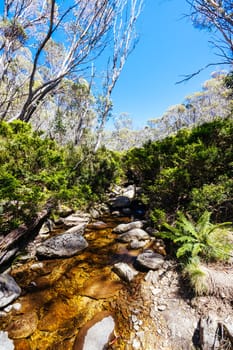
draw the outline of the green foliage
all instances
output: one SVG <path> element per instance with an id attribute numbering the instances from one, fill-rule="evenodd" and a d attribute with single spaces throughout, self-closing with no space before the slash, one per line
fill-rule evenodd
<path id="1" fill-rule="evenodd" d="M 43 138 L 41 134 L 33 131 L 30 125 L 20 121 L 16 121 L 11 123 L 0 122 L 0 206 L 1 210 L 0 219 L 1 232 L 6 232 L 16 227 L 21 223 L 30 221 L 33 217 L 47 201 L 53 199 L 54 203 L 59 202 L 76 208 L 82 206 L 87 206 L 90 201 L 98 200 L 104 193 L 110 184 L 119 178 L 120 168 L 120 156 L 105 149 L 101 149 L 94 155 L 87 150 L 79 149 L 72 146 L 61 147 L 54 141 L 48 138 Z"/>
<path id="2" fill-rule="evenodd" d="M 233 223 L 228 222 L 217 224 L 212 224 L 210 221 L 211 212 L 205 211 L 196 223 L 186 217 L 182 212 L 178 212 L 178 218 L 174 226 L 167 223 L 162 224 L 167 230 L 163 232 L 160 232 L 160 236 L 171 240 L 177 246 L 176 254 L 177 258 L 188 260 L 195 257 L 199 257 L 206 261 L 221 260 L 225 260 L 229 259 L 229 254 L 231 250 L 231 245 L 228 230 L 225 228 Z"/>
<path id="3" fill-rule="evenodd" d="M 218 119 L 213 122 L 204 124 L 196 127 L 191 130 L 181 130 L 176 135 L 168 137 L 160 141 L 146 143 L 142 148 L 135 148 L 127 152 L 124 158 L 124 166 L 126 170 L 129 181 L 133 181 L 142 188 L 142 198 L 149 208 L 153 212 L 154 208 L 165 211 L 171 222 L 177 210 L 191 213 L 194 218 L 198 218 L 205 208 L 213 212 L 212 218 L 216 221 L 227 221 L 232 218 L 232 209 L 228 208 L 224 211 L 226 201 L 230 201 L 233 196 L 232 178 L 233 172 L 233 119 L 231 116 L 227 119 Z"/>

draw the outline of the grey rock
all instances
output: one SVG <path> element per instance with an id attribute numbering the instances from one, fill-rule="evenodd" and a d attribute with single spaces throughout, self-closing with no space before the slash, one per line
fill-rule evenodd
<path id="1" fill-rule="evenodd" d="M 87 224 L 90 220 L 90 215 L 87 213 L 79 212 L 79 211 L 75 213 L 74 213 L 63 219 L 62 218 L 63 223 L 67 226 L 76 226 L 80 224 Z"/>
<path id="2" fill-rule="evenodd" d="M 142 248 L 149 243 L 149 240 L 140 241 L 136 240 L 133 240 L 133 241 L 129 243 L 129 247 L 132 249 L 138 249 Z"/>
<path id="3" fill-rule="evenodd" d="M 0 260 L 0 265 L 4 265 L 5 264 L 15 256 L 19 249 L 18 247 L 14 247 L 16 248 L 12 248 L 12 249 L 5 252 L 3 252 L 5 253 L 1 255 Z"/>
<path id="4" fill-rule="evenodd" d="M 153 250 L 147 250 L 140 254 L 139 254 L 136 260 L 137 263 L 144 267 L 152 270 L 156 270 L 160 268 L 163 265 L 164 261 L 164 257 L 161 255 L 152 251 Z"/>
<path id="5" fill-rule="evenodd" d="M 81 223 L 77 224 L 79 225 L 74 226 L 69 229 L 65 231 L 65 233 L 74 234 L 78 234 L 83 235 L 87 224 L 88 223 L 85 222 Z"/>
<path id="6" fill-rule="evenodd" d="M 124 233 L 130 230 L 138 228 L 142 228 L 143 226 L 143 222 L 141 221 L 137 221 L 128 223 L 124 224 L 121 224 L 115 227 L 113 230 L 114 233 L 120 233 L 118 234 Z"/>
<path id="7" fill-rule="evenodd" d="M 135 269 L 131 267 L 128 264 L 120 262 L 115 264 L 114 263 L 113 271 L 120 277 L 124 280 L 128 282 L 131 282 L 138 273 Z"/>
<path id="8" fill-rule="evenodd" d="M 133 199 L 135 197 L 136 191 L 135 185 L 130 185 L 126 188 L 122 189 L 122 195 L 129 198 L 129 199 Z"/>
<path id="9" fill-rule="evenodd" d="M 51 258 L 70 257 L 75 255 L 86 248 L 88 245 L 87 241 L 85 239 L 82 235 L 75 233 L 63 233 L 65 234 L 58 235 L 46 240 L 38 247 L 37 248 L 37 252 L 36 252 L 38 256 Z"/>
<path id="10" fill-rule="evenodd" d="M 220 346 L 219 341 L 217 336 L 216 336 L 218 328 L 218 321 L 215 316 L 211 315 L 207 317 L 201 318 L 200 323 L 200 342 L 202 350 L 207 350 L 217 348 Z"/>
<path id="11" fill-rule="evenodd" d="M 83 350 L 103 350 L 108 342 L 109 338 L 113 331 L 115 326 L 115 324 L 114 320 L 112 316 L 109 316 L 104 318 L 100 321 L 93 325 L 87 332 L 85 339 L 84 338 Z"/>
<path id="12" fill-rule="evenodd" d="M 150 237 L 147 232 L 139 228 L 134 228 L 136 229 L 133 229 L 121 234 L 117 237 L 118 240 L 122 242 L 131 242 L 136 240 L 141 241 L 149 240 L 150 238 Z"/>
<path id="13" fill-rule="evenodd" d="M 6 273 L 0 275 L 0 308 L 2 308 L 6 306 L 16 299 L 17 298 L 18 298 L 21 293 L 21 289 L 16 282 L 13 277 Z"/>
<path id="14" fill-rule="evenodd" d="M 43 235 L 48 233 L 52 231 L 54 227 L 54 224 L 52 220 L 49 219 L 48 218 L 42 226 L 39 232 L 39 235 Z"/>
<path id="15" fill-rule="evenodd" d="M 14 350 L 14 344 L 12 340 L 8 338 L 8 332 L 0 331 L 0 343 L 1 349 L 8 350 Z"/>

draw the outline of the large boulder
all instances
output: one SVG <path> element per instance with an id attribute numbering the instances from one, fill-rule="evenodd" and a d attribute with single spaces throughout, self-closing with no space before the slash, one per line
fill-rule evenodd
<path id="1" fill-rule="evenodd" d="M 6 306 L 16 299 L 17 298 L 18 298 L 21 293 L 21 289 L 16 282 L 13 277 L 6 273 L 0 275 L 0 308 L 2 308 Z"/>
<path id="2" fill-rule="evenodd" d="M 58 235 L 46 240 L 38 247 L 37 248 L 37 255 L 41 257 L 52 258 L 70 257 L 75 255 L 83 250 L 89 245 L 83 236 L 77 233 L 63 233 L 65 234 Z"/>
<path id="3" fill-rule="evenodd" d="M 141 221 L 135 221 L 133 222 L 120 224 L 113 229 L 114 234 L 115 233 L 120 233 L 118 234 L 124 233 L 133 229 L 140 228 L 144 227 L 143 226 L 143 222 Z"/>
<path id="4" fill-rule="evenodd" d="M 147 232 L 139 228 L 135 228 L 137 229 L 133 229 L 119 235 L 117 238 L 119 241 L 127 243 L 127 242 L 131 242 L 136 240 L 141 241 L 146 241 L 150 239 L 150 237 Z"/>
<path id="5" fill-rule="evenodd" d="M 136 263 L 140 265 L 145 268 L 153 270 L 157 270 L 158 269 L 163 265 L 164 261 L 164 257 L 161 255 L 151 250 L 145 250 L 145 251 L 137 256 Z"/>

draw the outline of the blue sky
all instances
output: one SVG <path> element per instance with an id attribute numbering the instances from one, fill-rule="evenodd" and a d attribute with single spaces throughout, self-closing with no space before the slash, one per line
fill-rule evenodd
<path id="1" fill-rule="evenodd" d="M 112 96 L 114 105 L 113 113 L 117 115 L 123 112 L 128 113 L 130 118 L 132 118 L 134 127 L 138 128 L 144 126 L 147 120 L 159 117 L 164 113 L 169 106 L 183 102 L 185 96 L 201 90 L 202 85 L 210 76 L 211 72 L 223 68 L 217 66 L 208 69 L 192 79 L 188 82 L 177 85 L 175 83 L 180 80 L 182 75 L 192 73 L 209 63 L 218 61 L 215 51 L 209 42 L 211 39 L 211 33 L 194 28 L 189 18 L 184 18 L 184 14 L 189 13 L 189 7 L 185 0 L 144 0 L 144 8 L 137 25 L 138 31 L 140 36 L 140 40 L 136 48 L 129 57 L 118 81 Z"/>

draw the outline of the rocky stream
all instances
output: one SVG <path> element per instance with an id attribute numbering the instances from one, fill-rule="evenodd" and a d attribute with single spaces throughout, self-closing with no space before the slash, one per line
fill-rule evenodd
<path id="1" fill-rule="evenodd" d="M 88 213 L 77 212 L 62 217 L 54 223 L 47 221 L 36 236 L 23 251 L 18 252 L 11 266 L 0 275 L 0 350 L 150 350 L 233 349 L 233 322 L 232 297 L 210 295 L 195 297 L 180 273 L 178 264 L 167 255 L 163 241 L 155 238 L 145 222 L 132 215 L 131 203 L 134 195 L 129 195 L 130 189 L 126 189 L 111 201 L 111 212 L 104 206 L 99 210 L 93 209 Z M 230 273 L 230 268 L 225 273 Z"/>

